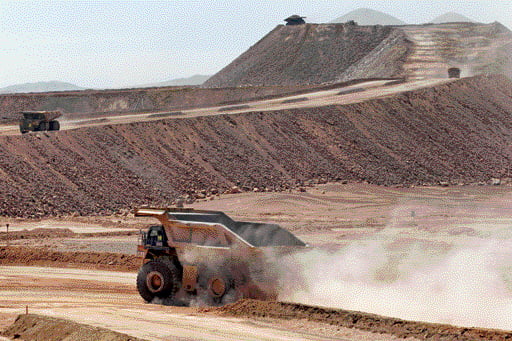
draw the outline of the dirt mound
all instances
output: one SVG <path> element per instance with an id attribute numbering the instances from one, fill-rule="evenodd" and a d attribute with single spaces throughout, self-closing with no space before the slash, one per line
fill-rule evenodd
<path id="1" fill-rule="evenodd" d="M 378 77 L 387 77 L 408 76 L 404 69 L 404 64 L 411 54 L 414 49 L 414 45 L 407 36 L 401 29 L 394 29 L 389 35 L 363 57 L 356 62 L 350 65 L 343 73 L 338 75 L 335 81 L 347 81 L 355 79 Z"/>
<path id="2" fill-rule="evenodd" d="M 0 247 L 0 264 L 5 265 L 42 266 L 70 267 L 75 268 L 89 268 L 105 270 L 135 271 L 140 267 L 141 261 L 138 257 L 131 255 L 112 253 L 84 252 L 60 252 L 42 248 L 14 247 Z"/>
<path id="3" fill-rule="evenodd" d="M 248 50 L 204 83 L 203 87 L 225 87 L 229 86 L 315 84 L 373 77 L 448 78 L 447 71 L 451 66 L 461 68 L 463 76 L 494 73 L 501 73 L 512 77 L 512 33 L 504 26 L 498 23 L 487 24 L 469 23 L 460 23 L 398 26 L 362 26 L 346 24 L 312 24 L 293 26 L 278 26 Z"/>
<path id="4" fill-rule="evenodd" d="M 103 328 L 77 323 L 69 320 L 33 314 L 27 314 L 18 316 L 13 324 L 1 333 L 4 336 L 19 340 L 42 341 L 52 340 L 55 341 L 88 341 L 92 340 L 119 341 L 145 341 L 142 339 L 138 338 Z"/>
<path id="5" fill-rule="evenodd" d="M 512 332 L 498 330 L 475 328 L 465 328 L 448 325 L 409 321 L 366 313 L 303 305 L 290 303 L 244 299 L 232 304 L 217 308 L 210 308 L 202 310 L 232 316 L 255 317 L 289 319 L 304 319 L 312 321 L 325 323 L 342 327 L 355 328 L 378 333 L 395 335 L 401 338 L 412 337 L 423 340 L 486 340 L 486 341 L 512 339 Z"/>
<path id="6" fill-rule="evenodd" d="M 76 235 L 74 232 L 67 228 L 35 228 L 37 229 L 27 230 L 15 231 L 7 233 L 8 232 L 0 232 L 0 240 L 7 240 L 30 239 L 43 239 L 54 238 L 71 237 Z"/>
<path id="7" fill-rule="evenodd" d="M 0 232 L 0 240 L 10 240 L 33 239 L 47 239 L 72 237 L 75 238 L 104 237 L 113 236 L 128 236 L 137 235 L 140 231 L 119 231 L 103 232 L 81 233 L 76 233 L 71 230 L 67 228 L 35 228 L 37 229 L 27 230 L 25 229 L 20 231 L 6 232 Z"/>
<path id="8" fill-rule="evenodd" d="M 1 137 L 0 170 L 4 183 L 0 188 L 0 215 L 26 217 L 69 214 L 87 215 L 96 214 L 102 215 L 143 204 L 168 205 L 182 194 L 206 198 L 212 193 L 228 191 L 234 186 L 250 192 L 255 188 L 278 191 L 301 186 L 306 182 L 322 182 L 338 180 L 363 181 L 381 185 L 489 182 L 493 178 L 505 178 L 510 175 L 512 135 L 512 83 L 502 76 L 486 77 L 482 76 L 461 80 L 432 88 L 403 93 L 393 97 L 346 105 L 176 119 L 87 128 L 60 132 Z"/>
<path id="9" fill-rule="evenodd" d="M 405 35 L 392 27 L 378 26 L 362 26 L 346 24 L 305 24 L 307 25 L 287 26 L 279 25 L 257 43 L 230 64 L 206 81 L 202 87 L 223 87 L 244 86 L 317 84 L 329 82 L 334 82 L 339 79 L 348 79 L 341 76 L 348 68 L 359 62 L 372 51 L 377 48 L 384 49 L 380 44 L 384 42 L 391 47 L 378 56 L 388 58 L 384 62 L 371 64 L 375 69 L 371 75 L 365 73 L 362 77 L 389 77 L 401 75 L 400 63 L 393 62 L 402 59 L 409 52 L 405 39 L 399 39 Z M 361 75 L 352 70 L 353 75 Z"/>

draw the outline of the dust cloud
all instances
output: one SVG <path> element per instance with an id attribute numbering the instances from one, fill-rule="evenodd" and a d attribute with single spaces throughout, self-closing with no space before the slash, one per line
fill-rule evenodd
<path id="1" fill-rule="evenodd" d="M 281 271 L 279 300 L 284 301 L 367 312 L 410 320 L 451 324 L 461 326 L 506 329 L 512 329 L 512 287 L 510 275 L 512 271 L 512 241 L 493 239 L 479 240 L 474 238 L 465 246 L 456 246 L 440 253 L 433 252 L 420 243 L 413 243 L 400 251 L 392 250 L 393 240 L 389 239 L 385 241 L 356 241 L 336 252 L 314 249 L 278 260 L 285 271 Z M 400 238 L 398 233 L 396 239 Z"/>

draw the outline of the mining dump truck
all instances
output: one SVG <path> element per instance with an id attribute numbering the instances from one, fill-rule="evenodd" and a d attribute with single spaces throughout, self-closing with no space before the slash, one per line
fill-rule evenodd
<path id="1" fill-rule="evenodd" d="M 460 78 L 461 72 L 462 71 L 458 68 L 454 67 L 448 69 L 448 74 L 449 78 Z"/>
<path id="2" fill-rule="evenodd" d="M 138 254 L 144 260 L 137 276 L 137 288 L 142 298 L 148 302 L 170 305 L 221 305 L 233 302 L 241 298 L 277 299 L 277 280 L 275 262 L 271 259 L 278 259 L 283 256 L 303 249 L 308 246 L 291 233 L 275 224 L 234 221 L 223 212 L 182 208 L 137 208 L 134 216 L 141 217 L 145 216 L 157 218 L 161 224 L 151 226 L 139 236 Z"/>
<path id="3" fill-rule="evenodd" d="M 22 134 L 33 131 L 55 131 L 60 130 L 60 123 L 55 119 L 63 115 L 60 111 L 27 111 L 25 112 L 21 112 L 22 117 L 20 121 L 20 131 Z"/>

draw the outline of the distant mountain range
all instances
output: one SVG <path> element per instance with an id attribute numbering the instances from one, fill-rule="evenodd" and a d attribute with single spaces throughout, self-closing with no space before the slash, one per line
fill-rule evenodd
<path id="1" fill-rule="evenodd" d="M 80 87 L 73 84 L 64 82 L 56 81 L 48 81 L 50 82 L 45 82 L 27 83 L 8 86 L 0 89 L 0 94 L 11 93 L 19 93 L 42 92 L 65 91 L 69 91 L 84 90 L 85 88 Z"/>
<path id="2" fill-rule="evenodd" d="M 453 12 L 449 12 L 435 18 L 430 22 L 436 24 L 451 22 L 474 22 L 474 21 L 467 17 L 457 13 Z"/>
<path id="3" fill-rule="evenodd" d="M 397 18 L 382 12 L 366 8 L 361 8 L 352 11 L 329 22 L 332 23 L 343 23 L 352 20 L 361 25 L 403 25 L 407 23 Z"/>
<path id="4" fill-rule="evenodd" d="M 366 8 L 361 8 L 352 11 L 329 22 L 330 23 L 344 23 L 352 20 L 361 25 L 405 25 L 405 22 L 391 15 L 378 11 Z M 433 19 L 430 23 L 437 24 L 451 22 L 476 22 L 473 20 L 460 14 L 453 12 L 448 12 Z"/>
<path id="5" fill-rule="evenodd" d="M 205 82 L 205 81 L 211 77 L 211 75 L 196 75 L 186 78 L 180 78 L 162 82 L 139 85 L 136 87 L 157 87 L 176 86 L 199 85 L 200 85 Z"/>
<path id="6" fill-rule="evenodd" d="M 50 81 L 48 82 L 42 82 L 18 84 L 0 88 L 0 94 L 17 93 L 51 92 L 66 91 L 74 91 L 85 90 L 87 89 L 70 83 L 55 81 Z M 205 75 L 196 75 L 186 78 L 181 78 L 163 82 L 139 85 L 122 88 L 138 88 L 155 87 L 200 85 L 206 81 L 211 76 Z"/>

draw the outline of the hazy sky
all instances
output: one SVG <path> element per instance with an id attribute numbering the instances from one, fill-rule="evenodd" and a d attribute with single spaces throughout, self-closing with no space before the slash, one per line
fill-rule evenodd
<path id="1" fill-rule="evenodd" d="M 450 1 L 371 1 L 317 0 L 313 1 L 275 0 L 143 1 L 35 1 L 0 0 L 0 87 L 20 83 L 59 80 L 90 88 L 113 87 L 122 87 L 162 81 L 199 74 L 214 74 L 260 39 L 290 14 L 299 14 L 307 17 L 306 22 L 318 23 L 327 22 L 352 10 L 363 7 L 383 11 L 411 24 L 427 22 L 439 15 L 452 11 L 462 14 L 474 20 L 487 23 L 498 21 L 512 28 L 512 1 Z"/>

